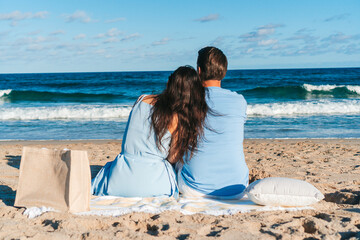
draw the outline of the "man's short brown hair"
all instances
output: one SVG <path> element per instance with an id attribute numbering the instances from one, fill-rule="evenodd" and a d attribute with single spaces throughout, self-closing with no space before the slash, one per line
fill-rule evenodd
<path id="1" fill-rule="evenodd" d="M 198 51 L 198 54 L 197 65 L 200 69 L 200 77 L 202 81 L 211 80 L 221 80 L 225 77 L 227 70 L 227 66 L 228 64 L 227 59 L 223 52 L 219 49 L 215 47 L 205 47 Z"/>

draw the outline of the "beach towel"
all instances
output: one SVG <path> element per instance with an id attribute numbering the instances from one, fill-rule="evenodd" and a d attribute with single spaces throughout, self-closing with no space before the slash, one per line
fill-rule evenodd
<path id="1" fill-rule="evenodd" d="M 86 151 L 70 150 L 66 149 L 62 150 L 53 149 L 24 147 L 21 160 L 19 181 L 14 205 L 20 207 L 40 207 L 44 206 L 63 211 L 69 211 L 74 213 L 79 212 L 89 211 L 90 199 L 91 176 L 90 167 Z"/>
<path id="2" fill-rule="evenodd" d="M 119 216 L 136 212 L 150 213 L 157 214 L 166 211 L 178 211 L 185 215 L 198 214 L 196 213 L 219 216 L 220 215 L 230 215 L 240 213 L 263 211 L 278 211 L 280 210 L 293 211 L 309 209 L 314 209 L 308 206 L 304 207 L 286 207 L 264 206 L 258 205 L 248 199 L 246 196 L 241 199 L 233 200 L 219 200 L 196 197 L 181 197 L 177 199 L 170 197 L 134 198 L 129 198 L 110 196 L 103 196 L 101 197 L 93 197 L 90 204 L 90 211 L 78 213 L 76 214 L 85 215 L 114 216 Z M 54 209 L 45 207 L 33 207 L 25 210 L 24 214 L 31 218 L 37 217 L 46 212 L 50 211 L 54 211 Z"/>

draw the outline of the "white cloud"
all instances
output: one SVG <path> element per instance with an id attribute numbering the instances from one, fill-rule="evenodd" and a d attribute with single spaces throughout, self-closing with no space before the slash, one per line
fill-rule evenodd
<path id="1" fill-rule="evenodd" d="M 32 36 L 34 35 L 38 35 L 41 31 L 39 30 L 35 30 L 37 31 L 33 31 L 26 34 Z"/>
<path id="2" fill-rule="evenodd" d="M 275 44 L 270 48 L 273 50 L 277 50 L 286 49 L 290 47 L 290 45 L 284 44 Z"/>
<path id="3" fill-rule="evenodd" d="M 106 36 L 104 33 L 101 33 L 97 35 L 93 38 L 98 38 L 96 39 L 102 38 Z"/>
<path id="4" fill-rule="evenodd" d="M 34 14 L 32 18 L 36 18 L 41 19 L 47 18 L 46 17 L 49 13 L 46 11 L 40 11 L 42 12 L 38 12 Z"/>
<path id="5" fill-rule="evenodd" d="M 79 34 L 75 36 L 72 38 L 75 40 L 83 39 L 86 38 L 86 35 L 84 34 Z"/>
<path id="6" fill-rule="evenodd" d="M 211 46 L 220 46 L 224 43 L 225 39 L 225 37 L 223 36 L 219 36 L 210 43 Z"/>
<path id="7" fill-rule="evenodd" d="M 323 42 L 329 42 L 331 44 L 341 43 L 348 42 L 350 40 L 355 40 L 360 39 L 360 35 L 345 35 L 344 33 L 338 32 L 340 33 L 333 34 L 327 37 L 322 39 Z"/>
<path id="8" fill-rule="evenodd" d="M 62 15 L 65 17 L 66 21 L 66 22 L 70 22 L 79 21 L 83 23 L 88 23 L 92 21 L 91 19 L 85 11 L 83 11 L 77 10 L 79 11 L 75 11 L 73 14 L 67 15 Z"/>
<path id="9" fill-rule="evenodd" d="M 278 40 L 274 39 L 268 39 L 266 40 L 260 40 L 258 43 L 259 46 L 265 46 L 272 45 L 278 42 Z"/>
<path id="10" fill-rule="evenodd" d="M 123 37 L 122 38 L 116 37 L 116 35 L 112 37 L 110 37 L 103 41 L 103 43 L 111 43 L 120 42 L 120 41 L 122 42 L 131 40 L 136 39 L 140 37 L 141 37 L 141 35 L 137 33 L 133 33 L 135 34 L 131 34 Z"/>
<path id="11" fill-rule="evenodd" d="M 55 36 L 56 35 L 60 35 L 65 34 L 65 31 L 63 30 L 59 30 L 52 32 L 49 34 Z"/>
<path id="12" fill-rule="evenodd" d="M 295 32 L 293 36 L 286 39 L 289 40 L 300 40 L 306 42 L 304 43 L 308 43 L 315 42 L 317 39 L 317 37 L 313 36 L 312 33 L 314 30 L 309 29 L 305 28 L 302 28 Z"/>
<path id="13" fill-rule="evenodd" d="M 248 32 L 250 33 L 246 33 L 239 36 L 241 37 L 238 38 L 242 39 L 243 42 L 255 42 L 260 40 L 260 36 L 256 34 L 258 33 L 254 32 Z"/>
<path id="14" fill-rule="evenodd" d="M 104 22 L 106 23 L 112 23 L 124 21 L 127 19 L 122 17 L 120 18 L 111 19 L 106 21 Z"/>
<path id="15" fill-rule="evenodd" d="M 113 43 L 121 41 L 118 39 L 120 38 L 113 37 L 111 37 L 103 41 L 103 43 Z"/>
<path id="16" fill-rule="evenodd" d="M 202 22 L 202 23 L 212 21 L 218 20 L 219 18 L 219 14 L 211 14 L 206 16 L 205 16 L 198 19 L 193 20 L 195 21 Z"/>
<path id="17" fill-rule="evenodd" d="M 9 44 L 7 48 L 9 52 L 12 52 L 12 55 L 18 53 L 22 56 L 19 58 L 22 58 L 27 56 L 29 56 L 25 54 L 21 54 L 25 51 L 40 51 L 52 49 L 52 47 L 57 40 L 58 39 L 54 37 L 44 36 L 29 36 L 27 37 L 23 37 L 15 40 L 10 43 Z"/>
<path id="18" fill-rule="evenodd" d="M 45 49 L 46 48 L 42 45 L 38 44 L 33 44 L 29 45 L 26 49 L 28 51 L 40 51 Z"/>
<path id="19" fill-rule="evenodd" d="M 261 36 L 263 35 L 267 35 L 271 34 L 275 32 L 275 29 L 273 28 L 260 28 L 259 30 L 258 28 L 257 35 Z"/>
<path id="20" fill-rule="evenodd" d="M 345 46 L 344 46 L 337 50 L 338 53 L 342 53 L 350 55 L 356 54 L 360 52 L 360 48 L 359 45 L 355 44 L 350 44 Z"/>
<path id="21" fill-rule="evenodd" d="M 13 45 L 18 46 L 28 45 L 31 44 L 35 44 L 47 42 L 51 42 L 55 40 L 53 37 L 50 37 L 39 36 L 35 37 L 27 37 L 21 38 L 14 42 Z"/>
<path id="22" fill-rule="evenodd" d="M 275 50 L 269 55 L 276 56 L 283 56 L 281 57 L 294 56 L 305 55 L 312 56 L 331 52 L 334 50 L 327 48 L 329 47 L 319 45 L 316 41 L 311 43 L 300 44 L 292 45 L 276 44 L 272 46 L 269 50 Z"/>
<path id="23" fill-rule="evenodd" d="M 116 28 L 113 28 L 109 30 L 108 29 L 107 36 L 112 37 L 117 36 L 123 33 Z"/>
<path id="24" fill-rule="evenodd" d="M 106 52 L 106 50 L 104 49 L 99 49 L 94 52 L 97 54 L 102 54 Z"/>
<path id="25" fill-rule="evenodd" d="M 42 19 L 46 18 L 49 13 L 50 12 L 45 11 L 35 12 L 37 13 L 28 12 L 12 11 L 14 12 L 0 14 L 0 22 L 1 20 L 6 21 L 11 21 L 11 26 L 13 26 L 17 25 L 17 22 L 20 21 L 28 19 Z"/>
<path id="26" fill-rule="evenodd" d="M 266 25 L 261 26 L 258 28 L 278 28 L 286 26 L 283 24 L 268 24 Z"/>
<path id="27" fill-rule="evenodd" d="M 272 37 L 275 33 L 276 35 L 276 29 L 285 26 L 282 24 L 268 24 L 256 28 L 256 30 L 240 35 L 241 43 L 247 43 L 246 45 L 241 47 L 244 54 L 254 54 L 255 51 L 257 53 L 260 52 L 255 50 L 268 46 L 275 46 L 279 41 L 279 40 Z M 269 48 L 266 50 L 275 50 L 275 48 Z M 254 56 L 259 56 L 257 55 L 251 55 Z"/>
<path id="28" fill-rule="evenodd" d="M 123 34 L 124 33 L 116 28 L 112 28 L 110 29 L 105 33 L 101 33 L 99 34 L 94 38 L 101 38 L 108 37 L 112 38 L 110 37 L 115 37 Z"/>
<path id="29" fill-rule="evenodd" d="M 14 12 L 2 14 L 0 14 L 0 20 L 17 21 L 28 19 L 40 19 L 45 18 L 48 13 L 49 12 L 45 11 L 34 13 L 29 12 L 23 13 L 19 11 L 14 11 Z"/>
<path id="30" fill-rule="evenodd" d="M 163 45 L 167 44 L 170 40 L 169 38 L 164 38 L 158 41 L 153 42 L 152 45 L 154 46 Z"/>
<path id="31" fill-rule="evenodd" d="M 88 43 L 74 41 L 72 42 L 57 42 L 52 44 L 48 44 L 46 45 L 42 44 L 43 48 L 42 47 L 43 52 L 45 50 L 44 54 L 49 55 L 49 54 L 54 55 L 59 55 L 65 56 L 74 55 L 78 55 L 77 53 L 81 54 L 85 52 L 94 52 L 95 50 L 98 46 L 98 44 Z M 31 50 L 31 48 L 36 49 L 36 46 L 32 46 L 28 49 L 26 50 Z"/>
<path id="32" fill-rule="evenodd" d="M 334 21 L 343 20 L 349 17 L 351 15 L 347 13 L 342 13 L 344 14 L 335 15 L 324 20 L 326 22 Z"/>
<path id="33" fill-rule="evenodd" d="M 255 50 L 252 48 L 248 48 L 246 51 L 247 54 L 251 53 Z"/>
<path id="34" fill-rule="evenodd" d="M 267 24 L 269 25 L 264 25 L 257 28 L 256 31 L 249 32 L 244 34 L 240 35 L 240 40 L 241 38 L 243 42 L 257 42 L 267 38 L 267 36 L 274 34 L 277 28 L 285 26 L 281 24 Z"/>
<path id="35" fill-rule="evenodd" d="M 119 40 L 123 41 L 126 41 L 139 38 L 142 36 L 138 33 L 133 33 L 135 34 L 131 34 L 126 36 Z"/>

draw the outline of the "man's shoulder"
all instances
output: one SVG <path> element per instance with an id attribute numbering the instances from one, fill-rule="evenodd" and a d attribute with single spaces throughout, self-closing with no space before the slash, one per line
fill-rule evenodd
<path id="1" fill-rule="evenodd" d="M 215 88 L 217 89 L 212 89 L 210 90 L 215 92 L 214 96 L 219 96 L 224 97 L 231 98 L 232 101 L 238 101 L 238 103 L 246 103 L 246 101 L 242 94 L 240 94 L 234 91 L 232 91 L 228 89 L 220 88 Z M 213 94 L 210 94 L 210 96 L 211 98 Z"/>

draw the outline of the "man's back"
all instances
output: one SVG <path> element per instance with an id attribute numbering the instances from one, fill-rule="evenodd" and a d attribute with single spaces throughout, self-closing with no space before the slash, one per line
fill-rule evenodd
<path id="1" fill-rule="evenodd" d="M 242 95 L 230 91 L 219 87 L 208 87 L 207 102 L 209 106 L 214 112 L 214 114 L 208 113 L 206 124 L 210 129 L 204 129 L 204 140 L 199 143 L 198 151 L 190 161 L 185 161 L 181 174 L 184 181 L 188 186 L 197 191 L 204 194 L 216 196 L 231 196 L 241 193 L 246 187 L 248 183 L 248 169 L 245 162 L 243 150 L 244 129 L 244 125 L 246 117 L 246 102 Z"/>

